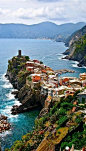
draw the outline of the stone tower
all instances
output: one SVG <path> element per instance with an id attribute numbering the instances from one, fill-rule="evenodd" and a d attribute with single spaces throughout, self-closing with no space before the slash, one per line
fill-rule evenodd
<path id="1" fill-rule="evenodd" d="M 21 50 L 18 50 L 18 56 L 21 57 Z"/>

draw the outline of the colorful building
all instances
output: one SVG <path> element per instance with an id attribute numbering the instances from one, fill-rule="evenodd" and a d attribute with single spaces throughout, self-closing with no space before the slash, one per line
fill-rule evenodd
<path id="1" fill-rule="evenodd" d="M 28 66 L 32 66 L 33 67 L 34 66 L 34 62 L 32 61 L 27 61 L 26 64 Z"/>
<path id="2" fill-rule="evenodd" d="M 86 73 L 81 73 L 79 76 L 80 80 L 83 81 L 81 80 L 86 80 Z"/>
<path id="3" fill-rule="evenodd" d="M 41 81 L 41 75 L 39 74 L 33 74 L 32 77 L 32 82 L 37 82 Z"/>
<path id="4" fill-rule="evenodd" d="M 26 69 L 26 71 L 28 71 L 32 73 L 34 73 L 34 68 L 32 67 L 27 66 Z"/>

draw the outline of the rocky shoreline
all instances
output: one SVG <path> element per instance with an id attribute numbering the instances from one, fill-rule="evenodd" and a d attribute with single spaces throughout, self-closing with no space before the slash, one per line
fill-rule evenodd
<path id="1" fill-rule="evenodd" d="M 7 120 L 7 116 L 1 115 L 0 116 L 0 133 L 5 132 L 3 131 L 9 130 L 11 126 L 9 122 Z"/>
<path id="2" fill-rule="evenodd" d="M 66 73 L 74 73 L 75 71 L 74 70 L 64 69 L 59 69 L 61 70 L 57 70 L 53 71 L 56 73 L 54 74 L 60 75 Z"/>
<path id="3" fill-rule="evenodd" d="M 63 58 L 61 59 L 66 59 L 74 61 L 76 61 L 78 62 L 77 66 L 80 67 L 86 66 L 86 60 L 83 59 L 79 61 L 80 60 L 77 60 L 77 58 L 72 59 L 72 58 L 67 55 Z"/>
<path id="4" fill-rule="evenodd" d="M 41 95 L 40 90 L 32 91 L 34 90 L 29 87 L 25 87 L 27 86 L 25 84 L 20 90 L 12 92 L 15 96 L 15 98 L 17 98 L 21 104 L 22 105 L 17 106 L 19 105 L 13 105 L 11 111 L 11 112 L 13 115 L 29 111 L 33 109 L 34 109 L 39 106 L 43 108 L 44 106 L 44 104 L 46 97 L 45 95 Z"/>

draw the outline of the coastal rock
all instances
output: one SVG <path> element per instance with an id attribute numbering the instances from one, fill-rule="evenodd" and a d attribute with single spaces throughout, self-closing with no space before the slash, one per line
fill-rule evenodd
<path id="1" fill-rule="evenodd" d="M 23 86 L 20 90 L 19 92 L 18 90 L 17 97 L 21 104 L 20 106 L 13 106 L 11 110 L 12 114 L 22 113 L 23 112 L 28 111 L 32 109 L 38 107 L 36 106 L 40 106 L 44 107 L 44 105 L 46 97 L 45 95 L 41 95 L 40 92 L 40 90 L 36 90 L 36 91 L 32 89 L 29 87 Z"/>
<path id="2" fill-rule="evenodd" d="M 9 122 L 7 120 L 7 116 L 1 115 L 0 116 L 0 133 L 5 132 L 3 131 L 9 130 L 11 126 Z"/>
<path id="3" fill-rule="evenodd" d="M 82 64 L 78 63 L 80 64 L 77 64 L 78 67 L 82 67 Z"/>
<path id="4" fill-rule="evenodd" d="M 18 98 L 19 102 L 20 100 L 21 105 L 17 106 L 13 106 L 11 111 L 13 115 L 14 114 L 21 113 L 29 110 L 38 106 L 40 106 L 44 107 L 45 100 L 47 96 L 43 95 L 41 95 L 41 93 L 40 86 L 37 86 L 37 88 L 33 87 L 32 89 L 31 86 L 32 85 L 26 85 L 26 78 L 30 73 L 25 70 L 26 66 L 26 63 L 27 59 L 26 61 L 27 57 L 29 60 L 29 57 L 21 56 L 18 55 L 17 57 L 13 57 L 12 59 L 8 61 L 8 69 L 6 75 L 5 75 L 11 83 L 15 89 L 19 90 L 17 91 L 15 91 L 11 93 L 15 95 L 15 98 Z"/>
<path id="5" fill-rule="evenodd" d="M 62 69 L 54 71 L 57 76 L 60 74 L 60 75 L 66 73 L 74 73 L 76 71 L 73 70 L 65 69 Z M 62 59 L 64 59 L 63 57 Z M 67 57 L 66 58 L 67 60 Z"/>

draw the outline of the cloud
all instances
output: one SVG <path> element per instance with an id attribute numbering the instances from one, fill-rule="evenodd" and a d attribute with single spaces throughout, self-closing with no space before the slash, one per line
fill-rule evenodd
<path id="1" fill-rule="evenodd" d="M 80 0 L 73 0 L 71 1 L 63 0 L 55 2 L 55 0 L 54 0 L 54 4 L 52 1 L 52 4 L 50 1 L 52 0 L 45 0 L 51 3 L 49 3 L 48 4 L 43 1 L 43 3 L 38 5 L 38 3 L 36 4 L 37 3 L 33 4 L 35 3 L 32 4 L 36 6 L 35 7 L 33 6 L 32 8 L 32 5 L 27 8 L 22 7 L 17 9 L 17 10 L 12 12 L 12 17 L 17 18 L 24 20 L 29 20 L 27 19 L 40 22 L 43 21 L 52 21 L 59 23 L 75 22 L 84 21 L 85 23 L 86 19 L 85 21 L 86 11 L 85 7 L 86 5 L 86 1 L 81 0 L 83 1 L 80 4 Z M 33 0 L 34 2 L 37 1 L 37 0 Z M 41 0 L 38 0 L 39 1 Z"/>
<path id="2" fill-rule="evenodd" d="M 82 21 L 86 22 L 86 8 L 85 10 L 86 4 L 86 0 L 16 0 L 18 1 L 12 0 L 0 0 L 0 21 L 7 22 L 11 22 L 18 23 L 16 22 L 31 24 L 37 23 L 45 21 L 52 21 L 59 24 L 63 23 L 72 22 L 77 22 Z"/>
<path id="3" fill-rule="evenodd" d="M 28 9 L 20 8 L 16 11 L 15 11 L 11 14 L 15 17 L 26 19 L 26 18 L 29 19 L 27 18 L 43 17 L 44 19 L 44 17 L 48 19 L 53 19 L 57 18 L 61 16 L 63 11 L 64 11 L 64 8 L 60 7 L 62 8 L 56 7 L 57 8 L 53 7 L 51 7 L 47 6 L 49 7 L 44 8 L 46 7 L 42 7 L 37 9 L 30 8 Z"/>
<path id="4" fill-rule="evenodd" d="M 4 9 L 0 8 L 0 15 L 2 15 L 3 16 L 8 14 L 9 12 L 10 14 L 10 10 L 8 9 Z"/>

